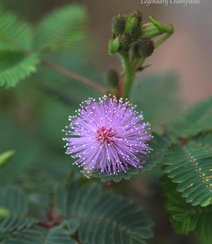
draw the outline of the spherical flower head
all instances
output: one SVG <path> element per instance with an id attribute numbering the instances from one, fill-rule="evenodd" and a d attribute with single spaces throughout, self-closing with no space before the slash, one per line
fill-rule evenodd
<path id="1" fill-rule="evenodd" d="M 126 172 L 128 170 L 133 167 L 139 169 L 145 161 L 145 160 L 150 149 L 147 143 L 152 137 L 149 132 L 149 123 L 142 123 L 143 118 L 142 114 L 138 114 L 135 109 L 136 106 L 131 105 L 128 101 L 118 100 L 114 97 L 109 96 L 105 96 L 97 101 L 91 98 L 80 105 L 81 108 L 78 111 L 78 116 L 69 116 L 70 124 L 64 131 L 67 134 L 65 139 L 67 149 L 66 153 L 71 155 L 75 160 L 76 158 L 75 164 L 82 167 L 82 172 L 88 177 L 92 175 L 92 173 L 97 171 L 103 174 L 117 174 L 122 171 Z"/>

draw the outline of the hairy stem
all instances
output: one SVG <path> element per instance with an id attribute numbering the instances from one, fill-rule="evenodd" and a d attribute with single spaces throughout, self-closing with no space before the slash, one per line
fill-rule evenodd
<path id="1" fill-rule="evenodd" d="M 41 60 L 41 64 L 54 70 L 58 71 L 58 72 L 63 74 L 69 77 L 79 81 L 96 89 L 97 90 L 101 91 L 103 93 L 108 94 L 109 92 L 110 91 L 106 88 L 96 83 L 91 80 L 73 72 L 57 65 L 49 62 L 45 60 Z"/>
<path id="2" fill-rule="evenodd" d="M 125 75 L 125 79 L 123 93 L 122 95 L 123 99 L 129 98 L 130 93 L 132 86 L 135 75 L 135 71 L 134 71 L 130 61 L 129 52 L 121 52 L 120 54 L 123 60 Z"/>

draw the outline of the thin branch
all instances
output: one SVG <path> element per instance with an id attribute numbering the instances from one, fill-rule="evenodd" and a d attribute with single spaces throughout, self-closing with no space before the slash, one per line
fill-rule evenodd
<path id="1" fill-rule="evenodd" d="M 91 80 L 73 72 L 57 65 L 49 62 L 45 60 L 41 60 L 41 64 L 52 69 L 57 71 L 69 77 L 79 81 L 96 89 L 102 92 L 102 93 L 109 94 L 109 90 L 106 88 L 96 83 Z"/>

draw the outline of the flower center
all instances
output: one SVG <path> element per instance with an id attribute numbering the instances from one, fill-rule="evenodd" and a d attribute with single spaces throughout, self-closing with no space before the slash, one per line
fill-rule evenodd
<path id="1" fill-rule="evenodd" d="M 112 142 L 113 141 L 113 137 L 116 133 L 115 132 L 111 127 L 107 129 L 105 126 L 102 126 L 101 128 L 97 130 L 97 141 L 101 143 L 106 143 L 108 144 Z"/>

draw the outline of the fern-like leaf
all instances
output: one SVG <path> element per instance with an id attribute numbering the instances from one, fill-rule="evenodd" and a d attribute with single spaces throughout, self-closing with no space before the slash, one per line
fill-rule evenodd
<path id="1" fill-rule="evenodd" d="M 32 43 L 32 35 L 30 26 L 28 24 L 21 20 L 13 14 L 6 11 L 2 9 L 1 5 L 0 8 L 0 51 L 5 50 L 25 51 L 29 51 L 31 49 Z"/>
<path id="2" fill-rule="evenodd" d="M 14 86 L 21 80 L 23 79 L 31 73 L 36 71 L 36 66 L 39 62 L 39 60 L 38 55 L 34 53 L 26 56 L 24 53 L 20 52 L 13 52 L 4 51 L 0 52 L 0 86 L 4 86 L 3 85 L 7 88 Z"/>
<path id="3" fill-rule="evenodd" d="M 186 201 L 190 203 L 194 206 L 197 205 L 206 206 L 212 203 L 212 132 L 207 134 L 202 134 L 195 138 L 190 139 L 187 143 L 180 145 L 174 145 L 169 148 L 169 152 L 165 159 L 164 165 L 167 165 L 163 171 L 168 174 L 168 177 L 172 179 L 173 182 L 178 183 L 177 191 L 182 192 L 182 196 L 186 198 Z"/>
<path id="4" fill-rule="evenodd" d="M 99 186 L 94 185 L 87 185 L 78 191 L 78 184 L 73 180 L 68 187 L 68 189 L 60 188 L 58 189 L 57 198 L 57 202 L 58 208 L 64 220 L 62 225 L 69 229 L 71 225 L 70 233 L 78 229 L 78 236 L 80 243 L 84 244 L 88 243 L 93 244 L 117 244 L 126 244 L 133 243 L 133 240 L 137 240 L 144 244 L 144 239 L 152 238 L 152 232 L 150 228 L 153 224 L 150 218 L 143 212 L 139 210 L 137 206 L 129 201 L 110 193 L 100 198 L 100 190 Z"/>
<path id="5" fill-rule="evenodd" d="M 49 230 L 38 225 L 36 225 L 30 228 L 26 228 L 20 231 L 16 231 L 12 233 L 10 233 L 6 236 L 4 238 L 0 243 L 3 244 L 54 244 L 78 244 L 75 240 L 71 238 L 68 231 L 59 227 L 55 227 Z"/>
<path id="6" fill-rule="evenodd" d="M 60 49 L 70 48 L 74 44 L 82 40 L 84 36 L 84 32 L 86 19 L 86 15 L 85 10 L 83 7 L 76 5 L 69 5 L 71 6 L 66 6 L 58 10 L 57 10 L 50 14 L 40 22 L 35 31 L 35 48 L 40 51 L 52 51 Z"/>
<path id="7" fill-rule="evenodd" d="M 170 133 L 174 134 L 179 138 L 189 138 L 187 137 L 193 136 L 201 132 L 205 131 L 212 130 L 212 97 L 207 100 L 199 103 L 189 110 L 186 114 L 182 116 L 174 122 L 170 124 L 168 128 L 170 132 Z"/>
<path id="8" fill-rule="evenodd" d="M 176 192 L 176 184 L 173 183 L 166 177 L 163 178 L 164 183 L 162 188 L 163 194 L 166 198 L 165 205 L 167 211 L 170 215 L 171 222 L 177 234 L 187 234 L 192 231 L 195 231 L 197 235 L 206 236 L 210 240 L 212 237 L 211 227 L 212 223 L 212 206 L 203 207 L 199 206 L 191 206 L 191 204 L 186 202 L 179 192 Z"/>
<path id="9" fill-rule="evenodd" d="M 171 141 L 169 137 L 166 135 L 160 136 L 156 134 L 153 134 L 154 138 L 150 141 L 149 145 L 152 150 L 153 148 L 152 152 L 148 156 L 145 163 L 143 164 L 141 169 L 137 169 L 132 167 L 126 172 L 120 172 L 116 175 L 112 175 L 102 174 L 98 172 L 93 173 L 94 178 L 95 177 L 100 177 L 102 182 L 104 182 L 112 180 L 116 182 L 118 182 L 122 180 L 123 179 L 129 180 L 131 177 L 131 175 L 134 175 L 139 173 L 143 173 L 150 170 L 163 160 L 164 157 L 168 151 L 168 147 L 171 145 Z"/>
<path id="10" fill-rule="evenodd" d="M 9 216 L 2 218 L 0 218 L 0 234 L 3 233 L 8 233 L 15 230 L 20 230 L 24 228 L 28 228 L 33 225 L 36 221 L 33 219 L 26 217 L 26 215 L 28 211 L 28 205 L 27 200 L 23 192 L 23 191 L 16 187 L 10 187 L 5 191 L 1 190 L 0 193 L 0 207 L 2 207 L 8 211 L 9 212 Z"/>

